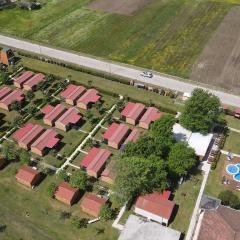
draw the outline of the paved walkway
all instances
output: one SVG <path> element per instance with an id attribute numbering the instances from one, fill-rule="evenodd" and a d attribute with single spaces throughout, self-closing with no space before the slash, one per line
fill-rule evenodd
<path id="1" fill-rule="evenodd" d="M 95 69 L 99 71 L 102 71 L 142 82 L 148 84 L 152 84 L 157 86 L 166 88 L 182 92 L 191 92 L 197 87 L 201 86 L 196 83 L 190 83 L 176 77 L 156 72 L 153 78 L 145 78 L 140 75 L 145 69 L 135 67 L 130 65 L 117 63 L 118 62 L 112 62 L 101 59 L 66 51 L 60 50 L 42 45 L 6 36 L 0 35 L 0 44 L 19 49 L 36 54 L 44 55 L 44 56 L 71 63 L 89 68 Z M 208 87 L 200 87 L 211 92 L 219 97 L 223 103 L 228 104 L 234 106 L 240 106 L 240 96 L 238 96 L 221 91 L 211 90 L 210 86 Z"/>
<path id="2" fill-rule="evenodd" d="M 228 151 L 222 150 L 221 149 L 221 153 L 225 155 L 228 155 L 230 153 Z M 231 153 L 233 157 L 236 157 L 240 158 L 240 154 Z"/>
<path id="3" fill-rule="evenodd" d="M 210 170 L 210 166 L 212 165 L 206 163 L 206 165 L 202 168 L 206 170 L 204 172 L 203 170 L 204 176 L 199 193 L 195 206 L 191 219 L 187 234 L 185 240 L 192 240 L 194 237 L 195 232 L 198 220 L 199 220 L 199 215 L 198 211 L 199 211 L 200 204 L 204 191 L 206 185 Z"/>
<path id="4" fill-rule="evenodd" d="M 240 130 L 238 129 L 233 128 L 229 127 L 228 126 L 229 130 L 239 133 L 240 133 Z M 239 124 L 240 126 L 240 122 L 239 120 Z"/>
<path id="5" fill-rule="evenodd" d="M 123 230 L 124 226 L 124 225 L 119 224 L 119 222 L 126 209 L 126 203 L 121 209 L 117 217 L 113 223 L 112 226 L 113 227 L 121 231 Z"/>

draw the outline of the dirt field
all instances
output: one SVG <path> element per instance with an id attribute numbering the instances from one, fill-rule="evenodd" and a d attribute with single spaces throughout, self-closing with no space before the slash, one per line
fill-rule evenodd
<path id="1" fill-rule="evenodd" d="M 240 24 L 240 7 L 234 7 L 225 18 L 203 51 L 194 67 L 191 75 L 191 79 L 202 82 L 222 87 L 233 91 L 238 94 L 240 93 Z"/>
<path id="2" fill-rule="evenodd" d="M 90 8 L 94 10 L 101 10 L 106 12 L 115 13 L 123 15 L 132 15 L 144 7 L 148 4 L 151 3 L 152 0 L 95 0 L 90 4 Z"/>

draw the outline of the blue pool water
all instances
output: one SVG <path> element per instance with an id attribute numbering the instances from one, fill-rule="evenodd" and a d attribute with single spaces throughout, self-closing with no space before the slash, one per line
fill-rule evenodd
<path id="1" fill-rule="evenodd" d="M 234 180 L 240 182 L 240 174 L 239 173 L 233 176 Z"/>
<path id="2" fill-rule="evenodd" d="M 238 166 L 237 165 L 229 164 L 228 166 L 227 164 L 226 170 L 228 173 L 233 175 L 238 174 L 240 170 Z M 240 164 L 239 165 L 240 167 Z"/>

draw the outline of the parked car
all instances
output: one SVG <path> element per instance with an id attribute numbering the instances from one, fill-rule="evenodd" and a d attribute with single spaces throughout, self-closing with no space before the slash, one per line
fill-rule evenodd
<path id="1" fill-rule="evenodd" d="M 153 78 L 153 74 L 151 72 L 145 71 L 140 74 L 141 76 L 149 78 Z"/>

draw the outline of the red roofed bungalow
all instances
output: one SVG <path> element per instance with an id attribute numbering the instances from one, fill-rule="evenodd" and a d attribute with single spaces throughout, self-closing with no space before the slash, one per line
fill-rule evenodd
<path id="1" fill-rule="evenodd" d="M 2 99 L 0 101 L 0 108 L 4 109 L 5 110 L 10 111 L 11 104 L 14 102 L 22 102 L 24 99 L 24 95 L 22 91 L 20 90 L 14 90 Z"/>
<path id="2" fill-rule="evenodd" d="M 101 179 L 102 181 L 107 183 L 109 184 L 113 184 L 117 175 L 116 173 L 116 169 L 115 167 L 116 161 L 111 161 L 107 166 L 104 171 L 103 171 L 101 175 Z"/>
<path id="3" fill-rule="evenodd" d="M 84 94 L 84 95 L 80 97 L 78 101 L 77 102 L 77 106 L 82 109 L 88 109 L 90 105 L 95 103 L 99 101 L 101 97 L 101 96 L 97 95 L 99 94 L 97 90 L 95 89 L 90 89 L 85 93 Z"/>
<path id="4" fill-rule="evenodd" d="M 140 103 L 135 103 L 129 102 L 126 106 L 121 113 L 121 115 L 127 123 L 134 125 L 136 125 L 137 124 L 139 120 L 142 116 L 145 110 L 145 105 L 144 105 Z"/>
<path id="5" fill-rule="evenodd" d="M 62 182 L 58 187 L 55 193 L 55 198 L 60 201 L 66 204 L 71 205 L 75 203 L 79 196 L 80 192 L 78 188 L 74 188 L 70 186 L 70 184 L 66 182 Z"/>
<path id="6" fill-rule="evenodd" d="M 2 87 L 4 88 L 0 89 L 0 100 L 4 98 L 13 91 L 8 87 Z"/>
<path id="7" fill-rule="evenodd" d="M 163 114 L 164 113 L 159 112 L 157 108 L 153 107 L 149 107 L 145 113 L 142 117 L 139 122 L 139 126 L 145 129 L 149 129 L 151 123 L 159 119 L 160 119 Z"/>
<path id="8" fill-rule="evenodd" d="M 86 193 L 81 202 L 80 207 L 82 210 L 84 212 L 95 217 L 99 217 L 100 212 L 101 208 L 107 201 L 106 199 L 102 198 L 99 197 L 91 193 Z"/>
<path id="9" fill-rule="evenodd" d="M 36 170 L 35 170 L 30 167 L 25 165 L 26 166 L 22 166 L 18 171 L 15 177 L 18 182 L 25 185 L 25 186 L 32 187 L 33 187 L 38 184 L 41 178 L 41 173 Z"/>
<path id="10" fill-rule="evenodd" d="M 127 138 L 124 142 L 123 144 L 125 145 L 129 143 L 130 142 L 136 142 L 139 137 L 139 133 L 140 134 L 138 129 L 136 128 L 134 128 L 131 132 Z"/>
<path id="11" fill-rule="evenodd" d="M 34 90 L 37 85 L 41 82 L 45 80 L 45 75 L 41 73 L 37 73 L 39 74 L 36 74 L 31 78 L 28 80 L 23 84 L 23 88 L 28 91 L 30 90 Z"/>
<path id="12" fill-rule="evenodd" d="M 44 155 L 46 150 L 49 149 L 51 149 L 57 145 L 57 144 L 60 140 L 61 139 L 57 138 L 57 134 L 54 130 L 50 129 L 47 129 L 31 146 L 31 150 L 32 152 L 41 156 L 43 156 Z"/>
<path id="13" fill-rule="evenodd" d="M 240 108 L 236 108 L 238 109 L 235 109 L 235 114 L 233 115 L 237 118 L 240 118 Z"/>
<path id="14" fill-rule="evenodd" d="M 80 164 L 81 167 L 86 168 L 88 176 L 94 176 L 92 177 L 98 178 L 105 167 L 106 163 L 106 162 L 111 155 L 111 152 L 105 149 L 104 149 L 93 147 L 83 159 Z"/>
<path id="15" fill-rule="evenodd" d="M 59 104 L 54 107 L 52 106 L 48 106 L 44 107 L 41 111 L 46 114 L 45 115 L 43 119 L 44 123 L 50 126 L 54 126 L 56 121 L 64 114 L 67 110 L 64 105 L 60 104 Z"/>
<path id="16" fill-rule="evenodd" d="M 138 197 L 137 201 L 136 202 L 134 211 L 138 214 L 143 216 L 149 219 L 160 223 L 166 225 L 168 225 L 173 212 L 175 206 L 175 202 L 169 200 L 171 193 L 170 191 L 165 191 L 162 193 L 156 192 Z"/>
<path id="17" fill-rule="evenodd" d="M 73 108 L 69 108 L 55 123 L 55 127 L 59 129 L 64 131 L 68 131 L 71 127 L 72 125 L 76 125 L 81 119 L 82 118 L 80 114 L 79 116 L 79 111 L 75 108 L 71 107 Z"/>
<path id="18" fill-rule="evenodd" d="M 21 74 L 21 75 L 16 78 L 15 77 L 14 84 L 17 88 L 23 88 L 23 84 L 30 78 L 35 74 L 31 71 L 25 71 L 25 72 Z"/>
<path id="19" fill-rule="evenodd" d="M 61 95 L 64 99 L 65 98 L 66 103 L 70 104 L 71 105 L 75 105 L 77 104 L 77 100 L 83 95 L 86 90 L 86 88 L 82 86 L 78 86 L 71 84 L 61 93 Z"/>
<path id="20" fill-rule="evenodd" d="M 21 128 L 17 131 L 14 133 L 13 137 L 18 143 L 20 147 L 25 149 L 28 150 L 30 149 L 32 143 L 35 142 L 44 131 L 43 127 L 39 126 L 41 125 L 36 125 L 29 123 L 28 124 Z"/>
<path id="21" fill-rule="evenodd" d="M 119 149 L 121 145 L 125 140 L 129 134 L 130 130 L 130 128 L 126 125 L 121 123 L 121 124 L 116 123 L 112 123 L 112 124 L 105 133 L 104 132 L 103 138 L 108 144 L 110 146 L 116 149 Z"/>

